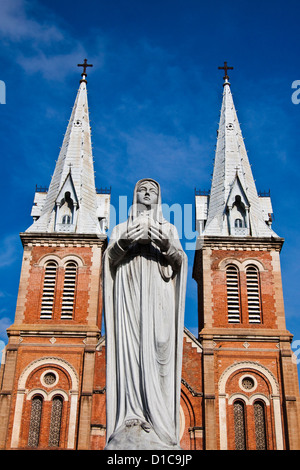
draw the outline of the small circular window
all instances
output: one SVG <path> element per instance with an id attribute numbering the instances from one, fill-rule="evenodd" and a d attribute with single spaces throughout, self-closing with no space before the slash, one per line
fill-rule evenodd
<path id="1" fill-rule="evenodd" d="M 252 376 L 248 375 L 244 375 L 240 378 L 239 383 L 240 387 L 245 391 L 252 391 L 257 387 L 257 383 L 256 379 Z"/>
<path id="2" fill-rule="evenodd" d="M 41 380 L 42 384 L 47 387 L 50 387 L 57 383 L 58 379 L 58 376 L 56 372 L 52 371 L 47 371 L 42 375 Z"/>
<path id="3" fill-rule="evenodd" d="M 247 377 L 242 380 L 242 387 L 245 389 L 249 390 L 253 388 L 254 386 L 254 381 L 251 377 Z"/>

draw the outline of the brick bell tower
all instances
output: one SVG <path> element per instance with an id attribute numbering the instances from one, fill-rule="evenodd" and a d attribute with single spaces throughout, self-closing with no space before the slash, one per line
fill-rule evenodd
<path id="1" fill-rule="evenodd" d="M 106 244 L 106 227 L 109 217 L 110 191 L 97 191 L 95 186 L 87 94 L 86 67 L 90 66 L 85 59 L 79 88 L 71 116 L 49 188 L 36 191 L 32 213 L 33 223 L 25 232 L 20 234 L 24 250 L 18 298 L 14 323 L 8 330 L 9 341 L 6 347 L 0 396 L 0 449 L 44 448 L 85 449 L 89 447 L 94 371 L 96 348 L 101 336 L 101 317 L 102 307 L 101 274 L 102 254 Z"/>
<path id="2" fill-rule="evenodd" d="M 194 263 L 194 277 L 198 285 L 199 307 L 199 341 L 202 346 L 203 388 L 204 449 L 300 449 L 299 404 L 299 389 L 297 371 L 290 345 L 293 335 L 286 329 L 280 265 L 280 252 L 284 241 L 272 229 L 272 207 L 269 195 L 258 195 L 244 143 L 231 92 L 227 63 L 221 68 L 225 69 L 223 96 L 210 196 L 196 192 L 196 222 L 199 233 Z"/>

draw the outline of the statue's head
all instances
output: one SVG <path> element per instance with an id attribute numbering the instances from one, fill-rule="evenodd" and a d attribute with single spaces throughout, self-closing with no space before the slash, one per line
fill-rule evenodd
<path id="1" fill-rule="evenodd" d="M 146 180 L 146 179 L 139 182 L 137 188 L 136 192 L 137 198 L 137 204 L 142 205 L 148 210 L 152 207 L 158 204 L 158 200 L 159 188 L 156 182 L 152 180 Z"/>
<path id="2" fill-rule="evenodd" d="M 165 221 L 162 214 L 161 192 L 159 183 L 154 180 L 150 178 L 145 178 L 138 181 L 135 186 L 134 190 L 133 199 L 133 203 L 131 207 L 130 212 L 129 221 L 135 219 L 142 212 L 151 210 L 152 218 L 162 224 Z"/>

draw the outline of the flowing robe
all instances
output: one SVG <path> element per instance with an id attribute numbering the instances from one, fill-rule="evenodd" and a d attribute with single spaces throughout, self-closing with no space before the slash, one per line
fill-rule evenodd
<path id="1" fill-rule="evenodd" d="M 104 288 L 107 379 L 106 386 L 107 408 L 107 449 L 128 449 L 139 448 L 170 449 L 179 448 L 179 415 L 181 380 L 182 348 L 185 292 L 187 268 L 187 258 L 181 247 L 175 227 L 164 220 L 162 227 L 171 242 L 168 252 L 162 253 L 154 243 L 145 244 L 135 243 L 127 250 L 123 250 L 117 241 L 126 228 L 126 223 L 121 224 L 114 229 L 104 257 Z M 140 424 L 141 430 L 132 429 L 131 441 L 127 423 Z"/>

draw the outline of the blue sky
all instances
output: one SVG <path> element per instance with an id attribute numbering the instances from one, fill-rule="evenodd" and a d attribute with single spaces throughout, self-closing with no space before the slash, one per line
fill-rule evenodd
<path id="1" fill-rule="evenodd" d="M 285 240 L 281 257 L 287 325 L 296 340 L 300 340 L 299 298 L 296 294 L 299 288 L 299 143 L 300 105 L 292 102 L 293 82 L 300 79 L 299 44 L 299 25 L 300 5 L 299 1 L 233 0 L 150 0 L 86 0 L 0 0 L 0 78 L 6 85 L 6 104 L 0 104 L 1 192 L 2 206 L 0 252 L 0 346 L 7 342 L 5 329 L 13 322 L 21 267 L 22 249 L 19 234 L 31 225 L 30 215 L 36 184 L 48 187 L 78 87 L 81 72 L 77 66 L 85 57 L 95 66 L 88 70 L 88 88 L 96 183 L 97 187 L 112 187 L 112 204 L 117 206 L 119 196 L 127 196 L 130 205 L 134 184 L 138 179 L 149 176 L 161 183 L 163 202 L 194 208 L 194 189 L 210 189 L 212 171 L 222 93 L 222 72 L 217 68 L 226 61 L 235 68 L 230 74 L 233 95 L 258 190 L 271 190 L 275 220 L 272 228 Z M 194 334 L 197 330 L 197 310 L 196 285 L 192 278 L 193 252 L 188 250 L 189 272 L 186 308 L 186 325 Z"/>

